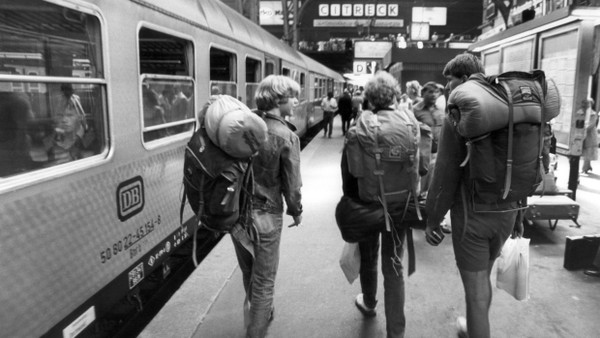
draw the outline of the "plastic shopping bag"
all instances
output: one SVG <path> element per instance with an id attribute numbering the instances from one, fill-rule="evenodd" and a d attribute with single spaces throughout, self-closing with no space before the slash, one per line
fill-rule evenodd
<path id="1" fill-rule="evenodd" d="M 497 277 L 496 286 L 504 290 L 518 300 L 527 300 L 529 297 L 529 245 L 530 239 L 526 238 L 518 237 L 516 238 L 509 238 L 505 243 L 501 252 L 500 256 L 497 260 Z"/>
<path id="2" fill-rule="evenodd" d="M 359 247 L 358 243 L 350 243 L 346 242 L 343 248 L 341 257 L 340 258 L 340 265 L 349 283 L 352 284 L 354 280 L 358 277 L 360 269 L 360 254 Z"/>

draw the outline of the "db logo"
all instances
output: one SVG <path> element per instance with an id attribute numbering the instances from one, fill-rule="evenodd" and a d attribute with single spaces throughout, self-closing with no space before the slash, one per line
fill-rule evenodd
<path id="1" fill-rule="evenodd" d="M 141 176 L 137 176 L 119 184 L 116 195 L 118 215 L 119 220 L 123 222 L 141 211 L 144 206 L 144 188 Z"/>

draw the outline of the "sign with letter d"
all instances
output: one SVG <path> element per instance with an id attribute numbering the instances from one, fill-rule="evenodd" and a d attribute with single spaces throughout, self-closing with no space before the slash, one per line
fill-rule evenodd
<path id="1" fill-rule="evenodd" d="M 367 74 L 366 70 L 367 68 L 367 62 L 363 61 L 355 61 L 353 64 L 353 73 L 356 74 Z"/>

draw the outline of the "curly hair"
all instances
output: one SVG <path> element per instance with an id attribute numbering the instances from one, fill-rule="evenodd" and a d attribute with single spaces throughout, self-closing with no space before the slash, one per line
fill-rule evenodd
<path id="1" fill-rule="evenodd" d="M 421 94 L 421 87 L 420 83 L 416 80 L 411 80 L 413 81 L 408 81 L 406 84 L 406 88 L 407 94 L 411 94 L 415 96 L 420 96 Z"/>
<path id="2" fill-rule="evenodd" d="M 286 76 L 280 75 L 270 75 L 261 81 L 255 95 L 255 99 L 258 109 L 262 111 L 268 111 L 279 106 L 281 104 L 287 103 L 290 98 L 294 98 L 298 96 L 301 90 L 300 86 L 297 82 Z"/>
<path id="3" fill-rule="evenodd" d="M 378 71 L 373 78 L 368 81 L 365 85 L 365 96 L 371 105 L 376 109 L 381 109 L 386 108 L 395 103 L 394 102 L 398 84 L 397 80 L 390 74 L 384 71 Z"/>
<path id="4" fill-rule="evenodd" d="M 451 75 L 460 78 L 464 76 L 468 77 L 476 73 L 485 73 L 485 70 L 481 62 L 478 57 L 472 54 L 466 52 L 456 56 L 451 60 L 447 63 L 443 71 L 443 75 L 446 76 Z"/>

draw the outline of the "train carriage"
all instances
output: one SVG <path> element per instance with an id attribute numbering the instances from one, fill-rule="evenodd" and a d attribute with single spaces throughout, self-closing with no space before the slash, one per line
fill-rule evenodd
<path id="1" fill-rule="evenodd" d="M 175 270 L 174 257 L 190 243 L 195 227 L 189 207 L 185 211 L 185 222 L 180 226 L 179 215 L 184 147 L 191 135 L 199 112 L 213 90 L 237 97 L 253 108 L 253 94 L 259 82 L 268 74 L 286 74 L 302 85 L 301 104 L 293 119 L 301 136 L 322 119 L 315 107 L 327 86 L 341 89 L 343 77 L 290 48 L 219 1 L 213 0 L 140 0 L 120 1 L 98 0 L 5 0 L 0 3 L 0 254 L 0 332 L 9 337 L 60 336 L 113 336 L 125 320 L 115 314 L 120 303 L 127 303 L 140 311 L 152 297 L 152 285 L 166 283 Z M 209 247 L 215 236 L 199 236 L 200 246 Z"/>

